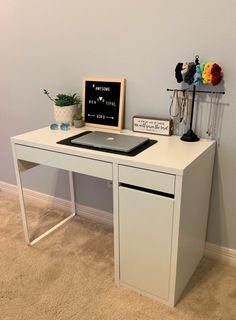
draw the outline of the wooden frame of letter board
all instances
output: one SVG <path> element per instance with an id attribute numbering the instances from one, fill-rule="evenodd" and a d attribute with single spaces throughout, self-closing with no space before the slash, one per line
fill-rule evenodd
<path id="1" fill-rule="evenodd" d="M 119 103 L 118 120 L 118 124 L 117 126 L 107 125 L 85 122 L 85 125 L 88 126 L 102 128 L 114 130 L 121 130 L 123 127 L 124 104 L 125 86 L 125 79 L 121 78 L 116 78 L 96 77 L 87 77 L 83 78 L 83 85 L 82 106 L 82 114 L 85 121 L 86 107 L 85 103 L 86 99 L 86 81 L 103 82 L 112 82 L 110 83 L 119 82 L 120 84 L 120 96 Z"/>

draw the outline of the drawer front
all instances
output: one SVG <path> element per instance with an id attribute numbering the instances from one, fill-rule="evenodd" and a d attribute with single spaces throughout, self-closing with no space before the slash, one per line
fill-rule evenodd
<path id="1" fill-rule="evenodd" d="M 175 182 L 175 176 L 170 174 L 167 174 L 159 172 L 132 167 L 120 165 L 119 168 L 119 182 L 141 187 L 153 190 L 167 193 L 174 194 Z"/>
<path id="2" fill-rule="evenodd" d="M 23 160 L 35 163 L 53 167 L 66 170 L 84 174 L 102 178 L 112 180 L 112 164 L 108 162 L 102 161 L 71 155 L 41 149 L 19 145 L 16 145 L 16 150 L 17 158 Z"/>

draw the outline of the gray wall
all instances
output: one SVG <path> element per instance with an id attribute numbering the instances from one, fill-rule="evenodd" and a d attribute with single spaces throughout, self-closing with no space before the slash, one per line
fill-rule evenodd
<path id="1" fill-rule="evenodd" d="M 0 112 L 1 165 L 0 170 L 0 180 L 15 184 L 9 137 L 27 131 L 49 125 L 53 120 L 52 105 L 41 92 L 44 87 L 54 94 L 60 91 L 81 93 L 82 78 L 87 75 L 122 77 L 127 78 L 125 121 L 125 128 L 131 128 L 132 115 L 139 114 L 167 117 L 171 97 L 166 91 L 166 87 L 178 87 L 174 75 L 174 69 L 177 62 L 191 61 L 197 53 L 203 61 L 216 61 L 224 68 L 224 87 L 226 94 L 222 99 L 222 123 L 220 144 L 217 151 L 207 241 L 223 246 L 236 249 L 236 199 L 235 195 L 236 185 L 236 152 L 234 135 L 236 114 L 236 77 L 235 58 L 236 54 L 235 35 L 235 23 L 236 1 L 201 1 L 186 0 L 172 1 L 148 0 L 144 1 L 130 0 L 88 0 L 84 1 L 74 0 L 0 0 L 0 19 L 1 23 L 0 34 L 1 43 L 0 58 L 1 63 L 0 86 L 1 105 Z M 37 168 L 25 174 L 24 183 L 29 188 L 68 199 L 67 173 L 47 168 Z M 112 212 L 112 194 L 105 181 L 79 176 L 77 180 L 78 188 L 77 200 L 83 204 Z M 204 134 L 206 128 L 196 129 Z"/>

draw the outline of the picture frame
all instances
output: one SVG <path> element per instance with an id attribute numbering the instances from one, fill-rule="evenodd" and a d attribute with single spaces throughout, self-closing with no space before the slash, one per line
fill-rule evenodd
<path id="1" fill-rule="evenodd" d="M 135 132 L 140 132 L 153 134 L 169 136 L 173 134 L 173 124 L 171 119 L 166 119 L 154 117 L 141 116 L 135 115 L 137 116 L 133 116 L 132 125 L 132 130 Z"/>
<path id="2" fill-rule="evenodd" d="M 123 78 L 90 77 L 85 77 L 83 80 L 82 109 L 82 114 L 84 118 L 85 125 L 89 126 L 102 128 L 116 130 L 121 130 L 123 127 L 124 103 L 125 89 L 125 79 Z"/>

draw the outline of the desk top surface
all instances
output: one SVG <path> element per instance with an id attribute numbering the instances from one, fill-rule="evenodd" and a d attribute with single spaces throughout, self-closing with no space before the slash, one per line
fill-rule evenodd
<path id="1" fill-rule="evenodd" d="M 182 175 L 189 165 L 199 157 L 210 150 L 215 147 L 215 141 L 203 139 L 197 142 L 187 142 L 181 141 L 179 136 L 169 136 L 153 135 L 133 132 L 128 130 L 122 130 L 120 134 L 127 134 L 139 136 L 146 136 L 159 142 L 155 144 L 133 157 L 129 157 L 125 155 L 121 155 L 104 152 L 97 150 L 93 150 L 71 146 L 57 144 L 57 142 L 88 130 L 99 130 L 98 128 L 85 127 L 81 128 L 77 128 L 71 127 L 70 130 L 66 131 L 59 130 L 51 131 L 49 127 L 39 129 L 10 138 L 13 143 L 38 148 L 78 156 L 126 165 L 174 174 Z M 110 131 L 108 130 L 100 130 L 102 131 Z"/>

